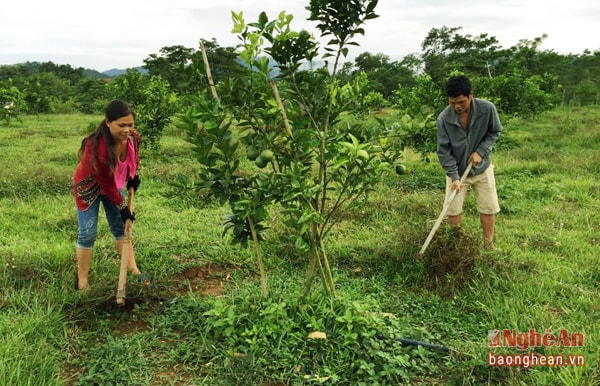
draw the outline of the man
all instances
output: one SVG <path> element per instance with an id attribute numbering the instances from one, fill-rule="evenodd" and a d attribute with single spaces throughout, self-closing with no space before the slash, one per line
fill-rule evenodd
<path id="1" fill-rule="evenodd" d="M 437 152 L 440 163 L 446 172 L 446 194 L 456 188 L 457 194 L 447 211 L 449 224 L 456 226 L 460 224 L 464 200 L 471 185 L 475 193 L 477 206 L 483 231 L 485 248 L 495 250 L 493 241 L 495 224 L 495 214 L 500 211 L 497 195 L 493 167 L 490 156 L 494 144 L 499 137 L 502 128 L 496 108 L 491 102 L 473 97 L 473 91 L 469 79 L 465 76 L 453 76 L 446 82 L 445 91 L 450 103 L 439 116 L 437 120 Z M 460 182 L 460 177 L 472 161 L 474 167 L 462 186 Z"/>

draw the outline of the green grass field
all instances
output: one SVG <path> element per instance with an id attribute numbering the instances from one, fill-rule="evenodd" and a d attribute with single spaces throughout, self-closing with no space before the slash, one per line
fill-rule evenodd
<path id="1" fill-rule="evenodd" d="M 270 297 L 261 298 L 258 269 L 252 249 L 241 249 L 222 236 L 226 208 L 195 194 L 193 175 L 200 168 L 177 128 L 166 131 L 159 154 L 142 154 L 141 186 L 136 197 L 137 220 L 132 232 L 138 264 L 155 278 L 155 288 L 148 291 L 130 279 L 126 306 L 117 308 L 115 298 L 120 263 L 105 220 L 101 218 L 90 278 L 93 288 L 83 293 L 74 292 L 76 217 L 71 181 L 80 140 L 101 117 L 80 115 L 26 116 L 23 121 L 0 129 L 0 385 L 365 385 L 386 384 L 461 385 L 600 385 L 600 108 L 596 107 L 559 109 L 528 120 L 504 119 L 504 132 L 493 155 L 502 212 L 497 216 L 496 252 L 483 251 L 480 226 L 472 197 L 467 202 L 463 226 L 458 233 L 442 224 L 423 259 L 415 257 L 439 213 L 443 200 L 443 172 L 436 162 L 426 163 L 408 149 L 405 155 L 406 176 L 390 175 L 364 204 L 347 211 L 326 240 L 339 298 L 328 299 L 316 284 L 310 299 L 300 300 L 306 265 L 288 242 L 280 213 L 273 211 L 267 239 L 261 246 L 265 259 Z M 559 347 L 541 344 L 521 350 L 502 341 L 501 347 L 488 347 L 488 330 L 559 335 L 561 330 L 584 336 L 584 347 Z M 488 359 L 500 355 L 579 355 L 585 366 L 489 366 Z M 403 346 L 397 338 L 413 339 L 451 348 L 449 352 Z M 309 338 L 311 332 L 325 332 L 326 339 Z"/>

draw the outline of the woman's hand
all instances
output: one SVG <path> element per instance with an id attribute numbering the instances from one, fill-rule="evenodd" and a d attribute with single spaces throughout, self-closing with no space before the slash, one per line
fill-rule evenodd
<path id="1" fill-rule="evenodd" d="M 132 213 L 129 208 L 128 206 L 127 206 L 120 210 L 120 214 L 123 221 L 125 224 L 127 219 L 131 220 L 132 222 L 135 221 L 135 213 Z"/>

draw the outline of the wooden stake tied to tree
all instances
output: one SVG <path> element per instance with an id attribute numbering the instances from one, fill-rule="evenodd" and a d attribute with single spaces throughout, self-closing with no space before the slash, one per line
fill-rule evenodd
<path id="1" fill-rule="evenodd" d="M 265 269 L 263 260 L 260 248 L 258 237 L 251 215 L 248 215 L 246 219 L 250 228 L 259 267 L 260 274 L 261 286 L 262 294 L 264 298 L 268 297 L 268 289 Z M 210 71 L 210 67 L 206 53 L 206 50 L 201 40 L 200 45 L 207 75 L 213 98 L 217 101 L 219 100 L 216 88 Z"/>

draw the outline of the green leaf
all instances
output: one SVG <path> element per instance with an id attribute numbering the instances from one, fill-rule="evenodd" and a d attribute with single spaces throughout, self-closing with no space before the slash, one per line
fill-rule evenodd
<path id="1" fill-rule="evenodd" d="M 346 157 L 341 157 L 337 159 L 333 167 L 334 169 L 338 169 L 343 166 L 349 162 L 349 159 Z"/>

